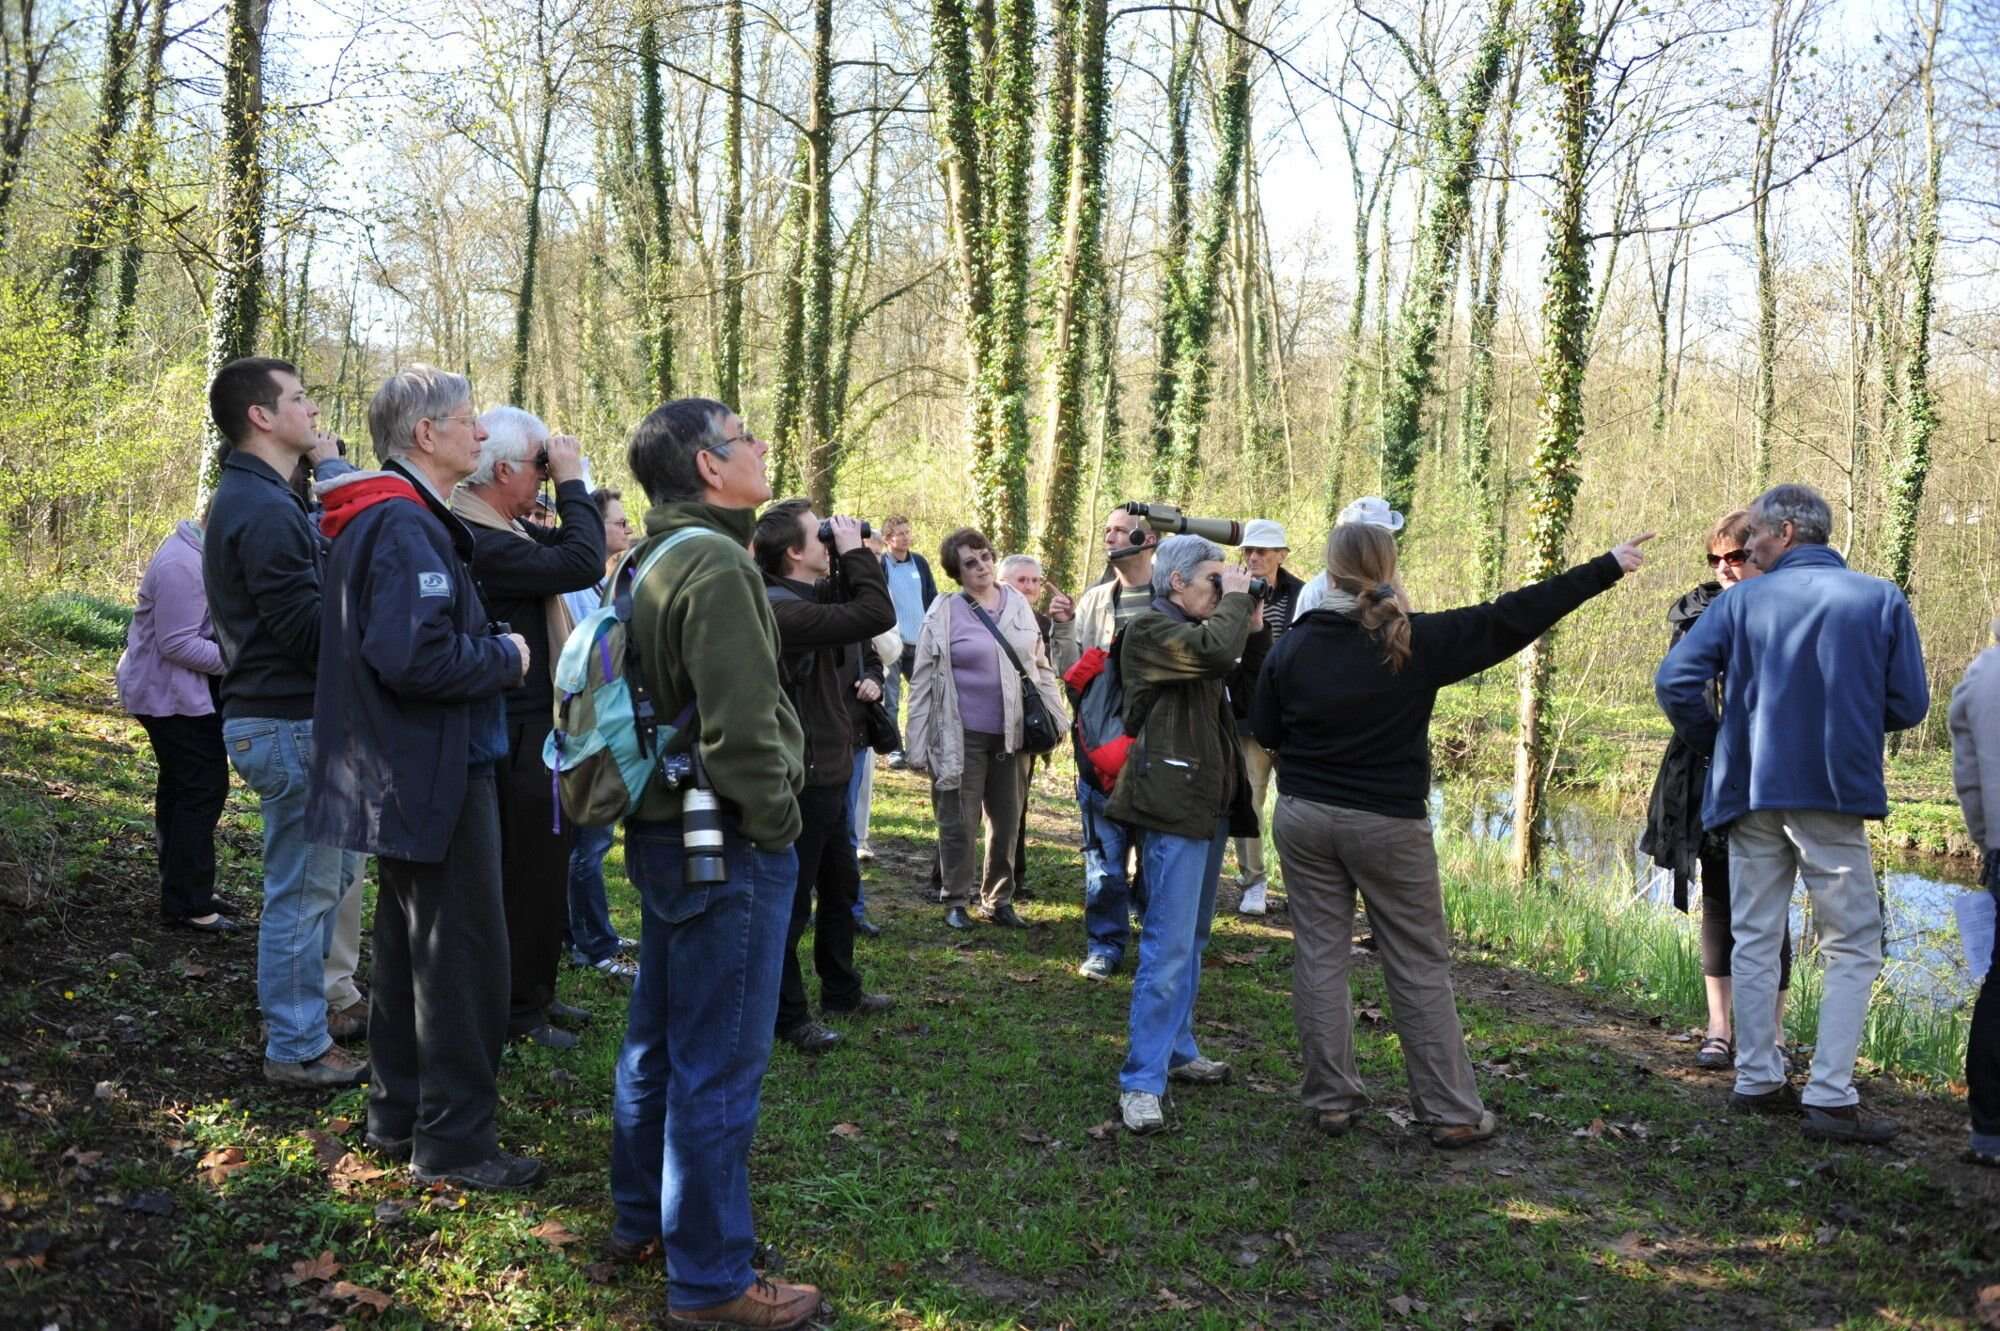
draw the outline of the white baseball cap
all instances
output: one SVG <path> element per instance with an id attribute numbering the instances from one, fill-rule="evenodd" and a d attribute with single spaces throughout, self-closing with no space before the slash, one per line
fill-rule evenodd
<path id="1" fill-rule="evenodd" d="M 1282 523 L 1269 519 L 1254 519 L 1245 524 L 1241 547 L 1267 549 L 1290 549 Z"/>
<path id="2" fill-rule="evenodd" d="M 1386 500 L 1379 496 L 1366 496 L 1354 501 L 1341 510 L 1336 525 L 1352 523 L 1365 523 L 1385 528 L 1393 532 L 1401 530 L 1405 523 L 1404 515 L 1390 508 Z"/>

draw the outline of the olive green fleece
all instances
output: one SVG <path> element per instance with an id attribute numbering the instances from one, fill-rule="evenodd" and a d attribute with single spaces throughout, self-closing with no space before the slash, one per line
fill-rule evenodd
<path id="1" fill-rule="evenodd" d="M 727 539 L 690 538 L 665 554 L 638 586 L 633 611 L 633 639 L 641 650 L 644 674 L 663 722 L 677 716 L 690 697 L 697 699 L 702 760 L 712 789 L 737 811 L 744 835 L 762 850 L 777 851 L 794 843 L 802 825 L 796 798 L 804 783 L 802 727 L 780 685 L 777 664 L 779 638 L 761 575 L 746 549 L 756 518 L 753 510 L 720 508 L 695 501 L 656 504 L 645 517 L 647 541 L 683 527 L 703 527 Z M 679 822 L 681 795 L 656 787 L 646 793 L 635 816 L 647 821 Z M 644 544 L 631 557 L 644 558 Z"/>

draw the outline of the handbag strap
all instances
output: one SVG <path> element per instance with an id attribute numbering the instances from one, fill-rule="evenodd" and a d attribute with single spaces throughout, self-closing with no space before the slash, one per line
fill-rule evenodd
<path id="1" fill-rule="evenodd" d="M 1016 670 L 1024 686 L 1033 689 L 1033 683 L 1011 645 L 1006 639 L 988 613 L 969 592 L 964 592 L 963 598 L 998 643 L 1009 661 Z"/>

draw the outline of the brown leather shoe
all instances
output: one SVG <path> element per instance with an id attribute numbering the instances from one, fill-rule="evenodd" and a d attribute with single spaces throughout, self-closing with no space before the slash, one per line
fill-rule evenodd
<path id="1" fill-rule="evenodd" d="M 1430 1137 L 1431 1144 L 1438 1149 L 1449 1150 L 1460 1149 L 1488 1141 L 1496 1135 L 1498 1130 L 1497 1117 L 1492 1110 L 1484 1110 L 1478 1123 L 1440 1126 L 1432 1130 Z"/>
<path id="2" fill-rule="evenodd" d="M 369 1004 L 365 998 L 338 1011 L 330 1010 L 327 1020 L 329 1035 L 337 1041 L 345 1041 L 357 1038 L 366 1039 L 369 1014 Z"/>
<path id="3" fill-rule="evenodd" d="M 757 1331 L 781 1331 L 802 1326 L 820 1312 L 821 1302 L 818 1287 L 769 1281 L 759 1277 L 735 1300 L 705 1308 L 667 1309 L 666 1325 L 679 1331 L 709 1331 L 713 1329 L 753 1328 Z"/>

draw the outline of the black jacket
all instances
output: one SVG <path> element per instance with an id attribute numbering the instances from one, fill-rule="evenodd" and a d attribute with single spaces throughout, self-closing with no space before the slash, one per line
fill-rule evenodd
<path id="1" fill-rule="evenodd" d="M 524 527 L 533 544 L 513 534 L 486 527 L 468 526 L 473 541 L 472 569 L 489 617 L 504 622 L 527 641 L 533 664 L 525 680 L 507 692 L 506 705 L 509 722 L 534 721 L 546 729 L 553 725 L 553 690 L 550 664 L 564 644 L 548 642 L 545 602 L 551 597 L 596 585 L 604 576 L 605 540 L 603 521 L 584 482 L 574 479 L 556 486 L 559 526 L 554 532 L 530 525 Z"/>
<path id="2" fill-rule="evenodd" d="M 797 712 L 804 732 L 805 781 L 808 786 L 845 785 L 851 775 L 855 753 L 856 714 L 852 689 L 862 673 L 860 658 L 869 639 L 896 626 L 896 615 L 878 562 L 863 547 L 840 556 L 834 577 L 815 584 L 766 576 L 767 592 L 780 637 L 779 677 Z"/>
<path id="3" fill-rule="evenodd" d="M 1240 735 L 1251 734 L 1249 718 L 1262 665 L 1271 650 L 1290 628 L 1293 608 L 1304 582 L 1281 567 L 1274 585 L 1258 605 L 1258 618 L 1236 669 L 1229 678 L 1228 687 L 1231 708 Z"/>
<path id="4" fill-rule="evenodd" d="M 224 457 L 203 542 L 203 580 L 211 618 L 226 666 L 219 690 L 223 718 L 252 717 L 303 720 L 312 717 L 321 619 L 321 573 L 326 547 L 287 480 L 259 458 L 234 450 Z M 322 480 L 352 471 L 350 464 L 334 459 L 318 468 Z"/>
<path id="5" fill-rule="evenodd" d="M 358 475 L 321 490 L 332 540 L 320 643 L 318 696 L 306 836 L 314 843 L 428 864 L 444 861 L 466 793 L 468 766 L 505 755 L 501 696 L 521 675 L 514 646 L 486 632 L 487 617 L 470 569 L 472 534 L 423 484 L 392 462 L 383 472 Z M 398 493 L 354 502 L 352 486 Z M 415 503 L 393 483 L 397 479 L 413 487 Z"/>
<path id="6" fill-rule="evenodd" d="M 1405 818 L 1425 817 L 1430 784 L 1429 725 L 1438 690 L 1500 662 L 1519 651 L 1581 604 L 1618 582 L 1623 570 L 1609 553 L 1548 580 L 1508 593 L 1489 603 L 1443 612 L 1410 615 L 1412 657 L 1399 673 L 1388 668 L 1378 641 L 1351 616 L 1322 607 L 1299 619 L 1270 653 L 1259 680 L 1252 713 L 1253 732 L 1260 743 L 1277 755 L 1280 793 L 1318 803 Z"/>
<path id="7" fill-rule="evenodd" d="M 1668 742 L 1649 799 L 1647 823 L 1639 849 L 1652 857 L 1658 866 L 1672 871 L 1675 907 L 1686 913 L 1689 900 L 1688 884 L 1693 877 L 1707 836 L 1700 817 L 1711 760 L 1675 734 Z M 1670 630 L 1669 650 L 1678 644 L 1723 589 L 1716 581 L 1698 585 L 1675 602 L 1666 615 Z M 1719 679 L 1712 694 L 1719 715 Z"/>

